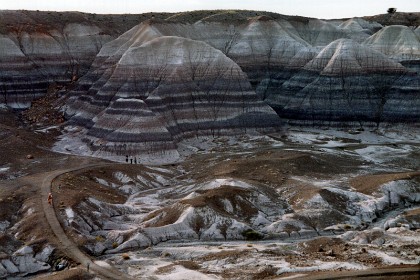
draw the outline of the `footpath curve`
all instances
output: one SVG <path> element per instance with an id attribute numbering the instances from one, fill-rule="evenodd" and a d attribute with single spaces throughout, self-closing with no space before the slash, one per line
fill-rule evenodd
<path id="1" fill-rule="evenodd" d="M 88 164 L 73 168 L 58 170 L 42 174 L 45 176 L 42 181 L 40 187 L 40 192 L 42 201 L 42 205 L 45 216 L 51 228 L 59 242 L 58 247 L 70 258 L 87 268 L 89 264 L 89 271 L 93 272 L 106 279 L 116 279 L 120 280 L 131 279 L 135 279 L 113 267 L 103 267 L 95 264 L 89 256 L 82 252 L 72 240 L 66 235 L 56 215 L 55 208 L 47 203 L 48 195 L 51 190 L 52 181 L 57 177 L 63 174 L 90 168 L 107 166 L 110 163 L 104 163 L 100 164 Z"/>

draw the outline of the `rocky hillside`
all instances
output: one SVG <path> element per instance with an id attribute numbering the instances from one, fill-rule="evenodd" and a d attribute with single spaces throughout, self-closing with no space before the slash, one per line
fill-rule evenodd
<path id="1" fill-rule="evenodd" d="M 297 132 L 279 148 L 280 143 L 272 139 L 258 137 L 235 143 L 235 137 L 219 137 L 220 144 L 213 146 L 212 153 L 198 152 L 183 163 L 156 167 L 127 164 L 115 165 L 79 174 L 68 174 L 61 176 L 55 184 L 62 184 L 61 190 L 54 188 L 57 205 L 67 205 L 61 208 L 61 216 L 67 229 L 73 232 L 77 242 L 83 240 L 84 248 L 92 255 L 115 254 L 156 245 L 169 241 L 179 241 L 185 244 L 189 241 L 246 240 L 270 239 L 275 242 L 291 239 L 311 239 L 315 237 L 332 235 L 355 244 L 370 244 L 385 248 L 400 237 L 392 237 L 392 233 L 406 228 L 406 233 L 415 235 L 420 226 L 418 218 L 406 214 L 418 209 L 420 198 L 419 172 L 416 164 L 419 158 L 411 154 L 417 149 L 416 144 L 382 144 L 378 137 L 371 146 L 367 132 L 351 135 L 352 139 L 329 135 Z M 417 239 L 407 239 L 414 247 Z M 80 185 L 86 186 L 84 193 L 80 193 Z"/>
<path id="2" fill-rule="evenodd" d="M 76 12 L 65 12 L 61 13 L 55 12 L 31 11 L 6 11 L 0 11 L 0 102 L 4 103 L 13 108 L 24 108 L 29 106 L 31 101 L 45 94 L 49 85 L 55 82 L 66 84 L 73 82 L 86 73 L 96 55 L 104 44 L 112 40 L 135 25 L 152 16 L 151 14 L 133 15 L 105 15 L 87 14 Z M 155 14 L 156 17 L 167 17 L 167 14 Z"/>
<path id="3" fill-rule="evenodd" d="M 192 136 L 236 133 L 245 129 L 276 129 L 281 124 L 272 107 L 280 118 L 295 124 L 324 125 L 379 126 L 383 123 L 416 123 L 420 116 L 419 79 L 420 44 L 418 32 L 413 26 L 397 25 L 383 27 L 380 23 L 361 18 L 327 21 L 310 18 L 294 17 L 265 12 L 241 11 L 200 11 L 175 14 L 123 15 L 117 16 L 70 13 L 20 12 L 3 11 L 2 15 L 1 38 L 1 101 L 11 107 L 29 107 L 29 102 L 44 94 L 49 83 L 56 82 L 71 86 L 61 92 L 68 98 L 64 111 L 66 116 L 82 133 L 81 137 L 91 152 L 121 154 L 153 149 L 173 152 L 179 139 Z M 21 16 L 14 20 L 16 13 Z"/>
<path id="4" fill-rule="evenodd" d="M 97 75 L 88 75 L 80 81 L 81 86 L 77 90 L 80 94 L 70 98 L 66 112 L 72 124 L 79 125 L 86 129 L 84 140 L 89 143 L 91 149 L 100 154 L 134 155 L 139 152 L 150 151 L 175 153 L 176 142 L 181 138 L 203 135 L 216 136 L 241 132 L 245 130 L 275 128 L 280 126 L 280 120 L 273 110 L 258 98 L 240 67 L 220 51 L 203 42 L 174 36 L 156 36 L 147 22 L 129 32 L 134 35 L 120 37 L 118 46 L 112 42 L 104 47 L 97 57 L 110 67 L 104 69 L 100 79 L 96 81 L 88 78 L 97 78 Z M 92 85 L 87 94 L 83 95 L 83 88 Z M 148 39 L 146 43 L 141 42 Z"/>

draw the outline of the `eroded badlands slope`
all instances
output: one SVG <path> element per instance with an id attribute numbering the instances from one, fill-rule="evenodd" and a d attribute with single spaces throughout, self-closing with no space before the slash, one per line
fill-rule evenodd
<path id="1" fill-rule="evenodd" d="M 391 25 L 391 20 L 386 26 L 360 18 L 329 21 L 268 13 L 244 11 L 201 11 L 171 15 L 159 14 L 153 15 L 112 17 L 82 14 L 62 15 L 65 19 L 59 28 L 53 28 L 49 17 L 43 22 L 36 12 L 23 14 L 24 21 L 4 26 L 2 30 L 2 101 L 12 107 L 24 106 L 42 94 L 49 84 L 58 82 L 65 86 L 61 93 L 65 104 L 62 109 L 72 125 L 71 131 L 79 131 L 77 138 L 84 142 L 78 152 L 123 159 L 125 155 L 135 155 L 141 151 L 161 151 L 177 158 L 177 141 L 193 136 L 243 133 L 246 129 L 275 130 L 281 127 L 280 119 L 293 124 L 368 127 L 399 123 L 416 125 L 420 116 L 419 38 L 416 26 Z M 58 149 L 76 152 L 70 145 L 63 143 Z M 10 11 L 1 13 L 10 22 Z"/>
<path id="2" fill-rule="evenodd" d="M 198 278 L 218 279 L 212 274 L 223 275 L 227 279 L 239 279 L 238 274 L 247 271 L 247 279 L 270 279 L 257 276 L 262 269 L 271 268 L 270 276 L 287 276 L 287 272 L 306 273 L 322 270 L 355 270 L 398 264 L 418 264 L 419 195 L 418 144 L 402 142 L 387 143 L 390 139 L 365 132 L 341 139 L 337 131 L 324 131 L 318 133 L 295 132 L 283 143 L 262 137 L 249 138 L 221 137 L 212 143 L 212 153 L 199 152 L 182 163 L 157 167 L 125 164 L 85 171 L 81 174 L 66 174 L 57 179 L 52 185 L 63 223 L 79 244 L 92 255 L 100 256 L 131 275 L 164 275 L 171 279 L 178 271 L 169 266 L 189 262 L 185 273 L 191 273 L 191 269 L 203 273 Z M 121 252 L 131 260 L 121 261 Z M 89 186 L 80 194 L 80 185 Z M 411 134 L 412 140 L 419 138 Z M 199 148 L 203 143 L 195 142 Z"/>
<path id="3" fill-rule="evenodd" d="M 51 91 L 47 99 L 61 96 L 68 123 L 65 136 L 57 147 L 67 153 L 102 156 L 119 161 L 131 160 L 146 161 L 162 154 L 166 163 L 184 153 L 186 161 L 159 167 L 125 164 L 89 169 L 64 174 L 52 182 L 55 209 L 75 242 L 92 255 L 108 254 L 109 262 L 135 277 L 173 278 L 171 274 L 194 273 L 190 278 L 211 279 L 221 276 L 227 279 L 249 278 L 260 279 L 292 272 L 305 273 L 319 270 L 361 269 L 392 264 L 419 264 L 419 173 L 418 130 L 406 127 L 419 124 L 418 27 L 392 26 L 383 28 L 380 24 L 359 19 L 325 21 L 264 13 L 227 11 L 186 13 L 171 16 L 157 15 L 151 21 L 141 17 L 43 13 L 32 19 L 36 12 L 2 13 L 0 55 L 2 103 L 19 108 L 44 93 L 53 82 L 65 87 L 59 93 Z M 30 132 L 11 121 L 8 113 L 2 115 L 0 177 L 3 181 L 0 202 L 0 277 L 20 277 L 69 265 L 65 250 L 56 240 L 45 219 L 38 189 L 47 176 L 42 172 L 86 165 L 88 160 L 48 151 L 61 127 L 44 127 Z M 408 125 L 372 133 L 360 130 L 304 132 L 292 129 L 288 135 L 231 137 L 246 132 L 277 130 L 281 120 L 293 123 L 366 127 L 399 122 Z M 199 246 L 185 247 L 185 240 L 199 242 Z M 123 261 L 120 254 L 129 250 L 130 261 Z M 268 239 L 253 245 L 250 239 Z M 104 45 L 100 48 L 92 48 L 96 41 Z M 290 242 L 282 245 L 279 240 Z"/>
<path id="4" fill-rule="evenodd" d="M 25 108 L 29 106 L 31 101 L 44 95 L 49 85 L 53 83 L 67 84 L 78 79 L 85 74 L 102 46 L 144 19 L 150 17 L 150 14 L 138 15 L 100 15 L 71 12 L 60 13 L 56 12 L 30 11 L 9 11 L 5 10 L 0 12 L 0 102 L 4 103 L 13 108 Z M 158 18 L 162 14 L 156 14 Z"/>
<path id="5" fill-rule="evenodd" d="M 387 57 L 382 53 L 348 39 L 340 39 L 332 42 L 325 47 L 301 69 L 293 75 L 278 88 L 269 88 L 267 102 L 282 116 L 296 121 L 300 120 L 309 124 L 318 123 L 326 123 L 353 122 L 361 127 L 368 122 L 379 124 L 384 121 L 389 123 L 398 122 L 416 122 L 419 114 L 418 98 L 419 80 L 417 75 L 411 72 L 399 63 Z"/>
<path id="6" fill-rule="evenodd" d="M 172 36 L 162 36 L 142 44 L 136 42 L 121 55 L 115 54 L 108 59 L 119 61 L 105 70 L 100 80 L 92 85 L 91 91 L 96 93 L 72 98 L 67 103 L 70 107 L 66 112 L 74 124 L 83 126 L 87 131 L 84 140 L 89 142 L 92 150 L 98 149 L 98 153 L 116 153 L 121 156 L 132 155 L 151 150 L 158 153 L 171 152 L 176 153 L 176 141 L 184 137 L 195 137 L 201 135 L 215 135 L 237 133 L 255 129 L 274 129 L 280 126 L 280 120 L 273 110 L 258 98 L 240 67 L 222 53 L 203 42 Z M 106 53 L 109 49 L 105 47 L 101 53 Z M 143 36 L 143 32 L 136 36 Z"/>

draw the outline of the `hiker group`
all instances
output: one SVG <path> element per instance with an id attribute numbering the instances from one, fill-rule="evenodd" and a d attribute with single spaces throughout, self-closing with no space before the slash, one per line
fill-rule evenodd
<path id="1" fill-rule="evenodd" d="M 127 154 L 126 156 L 126 160 L 125 158 L 126 163 L 130 162 L 131 164 L 135 163 L 133 164 L 137 164 L 137 158 L 135 157 L 129 157 Z"/>

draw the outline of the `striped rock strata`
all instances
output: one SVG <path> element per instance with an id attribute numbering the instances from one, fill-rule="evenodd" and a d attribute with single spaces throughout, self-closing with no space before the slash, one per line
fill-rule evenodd
<path id="1" fill-rule="evenodd" d="M 337 37 L 352 37 L 347 29 L 368 35 L 377 25 L 369 26 L 365 21 L 346 22 L 341 28 L 317 20 L 312 33 L 303 29 L 304 24 L 265 17 L 242 19 L 231 25 L 211 21 L 215 16 L 191 24 L 154 20 L 145 21 L 104 46 L 97 56 L 90 71 L 79 80 L 67 103 L 66 113 L 72 123 L 84 128 L 83 139 L 93 153 L 103 156 L 135 154 L 142 151 L 168 151 L 176 156 L 176 144 L 180 139 L 200 135 L 217 135 L 242 131 L 248 128 L 272 128 L 279 125 L 279 121 L 270 109 L 260 102 L 253 90 L 283 117 L 292 123 L 340 125 L 378 125 L 382 122 L 415 122 L 419 113 L 416 92 L 419 87 L 419 77 L 400 64 L 381 53 L 350 39 L 338 39 L 324 47 L 320 46 Z M 355 23 L 362 27 L 361 31 L 354 27 Z"/>
<path id="2" fill-rule="evenodd" d="M 48 85 L 54 82 L 63 83 L 69 83 L 85 73 L 90 66 L 97 53 L 103 44 L 112 38 L 108 35 L 101 35 L 101 30 L 94 26 L 79 24 L 68 24 L 62 31 L 56 30 L 35 31 L 31 33 L 18 31 L 10 33 L 6 36 L 1 34 L 0 39 L 1 43 L 0 50 L 0 68 L 2 72 L 0 79 L 1 90 L 0 95 L 0 102 L 5 103 L 10 107 L 19 108 L 29 107 L 31 101 L 45 94 Z"/>
<path id="3" fill-rule="evenodd" d="M 374 49 L 383 53 L 388 56 L 400 61 L 407 60 L 420 60 L 420 38 L 418 34 L 413 30 L 407 26 L 397 25 L 393 25 L 391 26 L 387 26 L 365 40 L 364 44 Z"/>
<path id="4" fill-rule="evenodd" d="M 45 94 L 49 85 L 53 83 L 68 84 L 86 73 L 103 44 L 113 39 L 129 28 L 113 28 L 117 23 L 108 22 L 106 26 L 102 21 L 103 16 L 93 16 L 76 12 L 67 12 L 63 13 L 34 11 L 6 11 L 0 11 L 0 102 L 14 108 L 24 108 L 29 106 L 31 101 Z"/>
<path id="5" fill-rule="evenodd" d="M 176 36 L 205 42 L 222 52 L 237 63 L 248 76 L 253 88 L 257 88 L 264 79 L 271 79 L 276 73 L 283 72 L 288 79 L 288 70 L 299 68 L 306 64 L 319 50 L 320 46 L 324 46 L 339 38 L 356 38 L 363 34 L 361 41 L 369 37 L 366 30 L 343 29 L 321 20 L 298 21 L 294 20 L 276 19 L 266 16 L 260 16 L 246 19 L 240 17 L 236 20 L 226 22 L 226 13 L 209 16 L 191 24 L 187 24 L 180 22 L 153 20 L 146 21 L 135 27 L 111 43 L 107 44 L 98 55 L 94 64 L 96 78 L 92 76 L 87 79 L 86 85 L 80 88 L 80 92 L 84 92 L 88 88 L 92 89 L 90 83 L 99 81 L 98 76 L 103 75 L 112 64 L 130 47 L 134 45 L 140 45 L 154 38 L 165 36 Z M 260 87 L 258 94 L 264 95 Z M 239 14 L 229 14 L 230 18 L 235 16 Z M 99 69 L 105 65 L 103 72 Z"/>
<path id="6" fill-rule="evenodd" d="M 413 105 L 420 99 L 413 92 L 418 91 L 419 53 L 417 32 L 403 26 L 389 26 L 384 28 L 379 24 L 358 18 L 346 20 L 327 21 L 298 17 L 291 17 L 270 13 L 260 13 L 248 11 L 201 12 L 175 14 L 164 21 L 165 15 L 156 15 L 155 19 L 145 21 L 101 48 L 88 73 L 84 75 L 100 45 L 123 30 L 109 32 L 113 28 L 105 26 L 99 15 L 67 21 L 58 28 L 52 28 L 50 23 L 43 24 L 39 20 L 35 22 L 34 28 L 28 28 L 28 22 L 32 24 L 33 19 L 29 18 L 25 24 L 17 24 L 18 28 L 9 28 L 4 31 L 0 23 L 1 39 L 5 46 L 1 52 L 0 68 L 3 74 L 0 78 L 1 101 L 15 106 L 28 105 L 30 100 L 43 94 L 49 83 L 59 81 L 71 81 L 75 75 L 80 78 L 72 95 L 94 96 L 105 87 L 113 75 L 119 61 L 129 49 L 139 47 L 155 39 L 167 36 L 174 36 L 204 42 L 218 50 L 231 59 L 245 72 L 249 81 L 259 97 L 273 105 L 282 117 L 296 118 L 310 122 L 320 120 L 324 121 L 333 116 L 332 121 L 347 120 L 347 117 L 335 118 L 336 114 L 345 116 L 348 112 L 330 114 L 343 106 L 328 110 L 318 104 L 327 104 L 330 98 L 324 83 L 313 83 L 314 79 L 323 80 L 331 67 L 324 70 L 308 70 L 307 64 L 314 60 L 319 61 L 319 56 L 324 54 L 324 48 L 336 40 L 350 39 L 367 47 L 382 52 L 385 56 L 379 60 L 388 65 L 387 57 L 400 62 L 407 68 L 403 75 L 400 68 L 387 68 L 386 72 L 391 78 L 386 80 L 385 86 L 379 86 L 378 80 L 384 79 L 384 72 L 376 73 L 371 69 L 364 73 L 363 67 L 372 68 L 371 55 L 355 55 L 357 61 L 351 60 L 340 73 L 352 80 L 354 73 L 349 74 L 349 67 L 357 71 L 361 69 L 365 83 L 360 84 L 360 79 L 344 86 L 349 100 L 376 100 L 375 105 L 364 103 L 365 108 L 371 107 L 377 117 L 368 116 L 364 113 L 356 114 L 350 118 L 359 121 L 411 121 L 417 113 L 416 108 L 410 106 L 401 108 L 407 97 L 414 99 Z M 299 87 L 311 89 L 318 93 L 316 102 L 312 99 L 311 106 L 320 106 L 315 114 L 308 114 L 308 110 L 296 111 L 292 114 L 280 111 L 286 106 L 276 103 L 275 99 L 292 98 L 287 86 L 303 73 L 315 75 L 299 80 Z M 366 92 L 366 83 L 376 88 L 376 97 L 362 98 Z M 107 19 L 107 22 L 116 21 L 117 16 Z M 92 120 L 96 114 L 94 109 L 89 116 Z M 290 104 L 296 101 L 299 95 L 295 94 Z M 391 95 L 399 102 L 387 100 Z M 92 108 L 86 107 L 84 114 L 90 112 Z M 344 54 L 340 54 L 342 61 L 347 60 Z M 42 15 L 48 22 L 52 20 L 46 15 Z M 362 67 L 353 67 L 359 63 Z M 299 100 L 303 104 L 308 100 Z M 121 23 L 112 25 L 116 28 Z M 6 12 L 2 12 L 3 20 Z M 394 112 L 401 112 L 393 116 Z"/>
<path id="7" fill-rule="evenodd" d="M 381 53 L 348 39 L 341 39 L 331 43 L 323 49 L 300 70 L 278 88 L 269 89 L 267 101 L 282 117 L 293 120 L 292 122 L 323 125 L 328 124 L 356 124 L 362 126 L 370 123 L 378 125 L 382 122 L 403 122 L 410 123 L 418 121 L 420 102 L 418 95 L 420 83 L 419 76 L 393 60 L 388 58 Z"/>
<path id="8" fill-rule="evenodd" d="M 102 68 L 102 77 L 83 95 L 78 95 L 69 99 L 66 113 L 72 123 L 83 127 L 85 131 L 83 139 L 97 156 L 118 156 L 131 155 L 147 151 L 175 153 L 176 144 L 180 139 L 202 135 L 221 135 L 242 133 L 248 130 L 270 130 L 280 126 L 280 120 L 273 110 L 258 98 L 240 67 L 220 51 L 203 42 L 172 36 L 162 36 L 139 45 L 137 38 L 124 53 L 120 53 L 124 46 L 106 60 L 103 65 L 110 65 L 106 70 Z M 105 60 L 99 56 L 108 52 L 116 42 L 112 42 L 98 55 L 98 60 Z M 139 38 L 151 36 L 148 32 L 135 33 Z M 89 75 L 81 83 L 81 87 L 86 86 Z M 123 43 L 125 35 L 116 40 Z M 117 60 L 116 65 L 110 62 Z"/>

